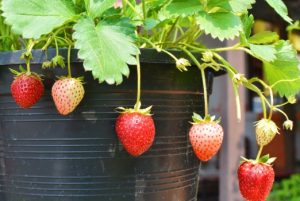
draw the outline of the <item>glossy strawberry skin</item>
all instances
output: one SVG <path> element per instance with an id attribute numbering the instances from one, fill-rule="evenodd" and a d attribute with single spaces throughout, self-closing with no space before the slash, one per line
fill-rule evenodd
<path id="1" fill-rule="evenodd" d="M 35 75 L 32 74 L 28 75 L 24 73 L 15 78 L 11 85 L 11 92 L 14 99 L 17 104 L 24 109 L 29 108 L 39 101 L 44 92 L 44 86 L 40 78 Z"/>
<path id="2" fill-rule="evenodd" d="M 199 159 L 203 161 L 207 161 L 209 160 L 217 153 L 221 146 L 223 139 L 223 130 L 221 126 L 218 123 L 214 122 L 207 122 L 203 123 L 194 123 L 189 132 L 189 136 L 190 142 L 194 151 L 194 152 Z"/>
<path id="3" fill-rule="evenodd" d="M 256 164 L 252 162 L 245 162 L 240 165 L 240 166 L 238 170 L 238 176 L 240 192 L 245 199 L 249 201 L 265 201 L 267 198 L 272 188 L 272 187 L 274 180 L 275 174 L 273 169 L 271 165 L 264 164 L 262 163 L 258 163 Z"/>
<path id="4" fill-rule="evenodd" d="M 61 79 L 56 81 L 53 86 L 52 89 L 52 96 L 56 107 L 58 111 L 61 115 L 67 115 L 74 111 L 83 98 L 85 93 L 84 88 L 80 80 L 78 80 L 75 78 L 63 78 Z"/>
<path id="5" fill-rule="evenodd" d="M 115 129 L 118 137 L 124 148 L 129 154 L 135 157 L 139 156 L 145 152 L 150 148 L 153 143 L 155 135 L 155 127 L 153 119 L 150 115 L 141 114 L 136 112 L 132 113 L 121 113 L 116 121 Z"/>

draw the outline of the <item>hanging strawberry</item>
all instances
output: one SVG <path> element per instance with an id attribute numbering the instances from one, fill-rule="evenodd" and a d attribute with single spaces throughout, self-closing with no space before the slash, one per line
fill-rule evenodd
<path id="1" fill-rule="evenodd" d="M 128 108 L 128 109 L 120 107 L 118 109 L 121 113 L 116 121 L 115 128 L 117 135 L 125 150 L 131 155 L 135 157 L 139 156 L 145 152 L 150 148 L 153 143 L 155 135 L 155 127 L 153 119 L 151 115 L 151 106 L 145 109 L 141 109 L 140 95 L 141 91 L 141 71 L 140 67 L 139 56 L 137 56 L 137 76 L 138 80 L 137 87 L 137 99 L 134 108 Z"/>
<path id="2" fill-rule="evenodd" d="M 20 68 L 20 72 L 16 71 L 17 70 L 10 69 L 11 72 L 15 75 L 14 80 L 11 85 L 11 92 L 12 96 L 15 101 L 20 107 L 25 109 L 28 108 L 32 107 L 35 103 L 37 103 L 43 94 L 44 92 L 44 86 L 41 78 L 38 74 L 31 72 L 30 63 L 32 59 L 32 55 L 31 51 L 35 44 L 35 41 L 30 40 L 26 52 L 22 54 L 21 58 L 25 60 L 26 62 L 26 71 L 21 65 Z"/>
<path id="3" fill-rule="evenodd" d="M 85 91 L 82 82 L 83 78 L 73 78 L 71 74 L 70 55 L 71 47 L 69 47 L 68 58 L 68 76 L 66 77 L 60 77 L 60 79 L 55 82 L 52 88 L 52 96 L 56 107 L 58 111 L 61 115 L 67 115 L 74 111 L 81 101 L 83 99 Z"/>
<path id="4" fill-rule="evenodd" d="M 276 158 L 269 158 L 269 155 L 267 155 L 258 160 L 252 160 L 244 159 L 238 169 L 239 188 L 242 195 L 246 200 L 253 201 L 265 201 L 267 198 L 272 188 L 274 180 L 275 174 L 272 165 Z"/>

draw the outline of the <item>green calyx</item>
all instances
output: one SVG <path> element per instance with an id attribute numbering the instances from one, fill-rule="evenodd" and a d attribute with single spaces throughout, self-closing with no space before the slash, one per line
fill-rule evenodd
<path id="1" fill-rule="evenodd" d="M 11 68 L 9 68 L 10 72 L 14 75 L 16 76 L 14 77 L 22 76 L 20 75 L 26 74 L 28 76 L 32 75 L 41 80 L 43 79 L 41 78 L 43 75 L 38 74 L 34 72 L 29 72 L 23 68 L 24 67 L 20 65 L 19 67 L 19 71 L 15 70 Z"/>
<path id="2" fill-rule="evenodd" d="M 52 61 L 47 60 L 43 62 L 42 67 L 43 69 L 50 68 L 54 68 L 58 66 L 61 66 L 59 67 L 64 68 L 65 66 L 64 57 L 61 56 L 61 55 L 57 55 L 50 60 Z"/>
<path id="3" fill-rule="evenodd" d="M 192 119 L 193 119 L 192 125 L 193 124 L 197 124 L 210 122 L 219 123 L 221 122 L 221 118 L 216 119 L 216 117 L 215 116 L 207 115 L 203 118 L 198 114 L 197 113 L 193 113 Z"/>
<path id="4" fill-rule="evenodd" d="M 116 111 L 120 113 L 138 113 L 144 115 L 150 116 L 152 115 L 151 112 L 152 106 L 146 107 L 148 108 L 141 109 L 141 102 L 137 102 L 139 103 L 135 105 L 134 108 L 128 108 L 120 107 L 116 108 Z"/>
<path id="5" fill-rule="evenodd" d="M 64 76 L 60 76 L 56 78 L 58 78 L 58 80 L 69 79 L 74 79 L 82 83 L 83 85 L 84 83 L 84 77 L 83 76 L 75 78 L 73 77 Z"/>
<path id="6" fill-rule="evenodd" d="M 33 55 L 32 55 L 31 51 L 27 51 L 23 53 L 22 54 L 20 58 L 20 59 L 27 60 L 29 61 L 33 59 Z"/>
<path id="7" fill-rule="evenodd" d="M 274 157 L 271 157 L 271 159 L 269 154 L 263 156 L 257 160 L 247 159 L 243 157 L 241 157 L 242 161 L 241 159 L 241 164 L 245 162 L 250 162 L 254 164 L 263 164 L 267 165 L 272 166 L 276 159 L 278 158 Z"/>

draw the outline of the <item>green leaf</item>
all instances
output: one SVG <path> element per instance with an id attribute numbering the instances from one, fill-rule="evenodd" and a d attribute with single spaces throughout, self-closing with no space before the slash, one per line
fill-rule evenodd
<path id="1" fill-rule="evenodd" d="M 146 9 L 149 11 L 150 10 L 158 9 L 159 8 L 165 4 L 166 4 L 166 1 L 164 0 L 144 0 Z"/>
<path id="2" fill-rule="evenodd" d="M 76 5 L 82 5 L 83 4 L 84 6 L 84 0 L 72 0 L 73 4 Z"/>
<path id="3" fill-rule="evenodd" d="M 160 23 L 160 21 L 153 18 L 147 18 L 146 20 L 145 18 L 144 25 L 145 30 L 150 30 L 152 29 Z"/>
<path id="4" fill-rule="evenodd" d="M 267 3 L 282 17 L 286 22 L 291 23 L 292 21 L 292 20 L 288 15 L 288 10 L 286 6 L 282 0 L 266 0 Z"/>
<path id="5" fill-rule="evenodd" d="M 270 62 L 275 60 L 276 58 L 276 50 L 273 45 L 258 45 L 250 44 L 250 49 L 253 54 L 258 58 L 264 61 Z"/>
<path id="6" fill-rule="evenodd" d="M 252 8 L 252 4 L 256 3 L 255 2 L 255 0 L 217 0 L 209 0 L 207 4 L 207 8 L 208 8 L 210 12 L 216 10 L 216 8 L 221 8 L 227 11 L 229 11 L 237 14 L 246 13 L 248 9 Z"/>
<path id="7" fill-rule="evenodd" d="M 136 65 L 136 58 L 133 56 L 139 54 L 139 49 L 134 44 L 131 35 L 134 35 L 134 28 L 125 20 L 118 20 L 118 22 L 110 21 L 108 22 L 103 20 L 96 26 L 91 18 L 81 18 L 74 27 L 74 31 L 73 38 L 76 39 L 75 48 L 79 48 L 78 57 L 84 60 L 83 64 L 86 71 L 92 71 L 94 78 L 99 80 L 100 83 L 105 81 L 109 84 L 120 84 L 123 80 L 122 75 L 129 76 L 129 69 L 127 64 Z"/>
<path id="8" fill-rule="evenodd" d="M 117 0 L 90 0 L 89 7 L 89 13 L 93 18 L 101 16 L 103 13 L 104 12 L 113 6 L 116 1 Z"/>
<path id="9" fill-rule="evenodd" d="M 286 41 L 280 41 L 275 45 L 276 53 L 276 57 L 275 61 L 271 62 L 264 62 L 264 74 L 266 79 L 271 85 L 275 83 L 279 80 L 289 80 L 299 78 L 300 74 L 300 71 L 298 67 L 299 63 L 296 52 L 291 45 L 291 44 Z M 292 82 L 281 82 L 277 84 L 274 88 L 275 91 L 279 93 L 280 96 L 290 97 L 295 95 L 299 92 L 300 88 L 300 81 L 296 81 Z"/>
<path id="10" fill-rule="evenodd" d="M 199 11 L 203 10 L 202 3 L 201 5 L 199 0 L 173 0 L 166 8 L 167 11 L 172 15 L 178 15 L 187 16 L 192 15 L 199 12 Z"/>
<path id="11" fill-rule="evenodd" d="M 251 9 L 252 8 L 252 4 L 256 3 L 255 2 L 255 0 L 230 0 L 229 3 L 233 12 L 238 14 L 242 13 L 246 13 L 248 9 Z"/>
<path id="12" fill-rule="evenodd" d="M 237 36 L 238 36 L 240 31 L 242 31 L 242 25 L 241 21 L 239 17 L 229 12 L 212 13 L 200 12 L 199 16 L 197 17 L 197 21 L 200 27 L 200 28 L 204 30 L 206 34 L 210 34 L 213 38 L 218 38 L 222 41 L 225 39 L 232 39 Z"/>
<path id="13" fill-rule="evenodd" d="M 241 18 L 243 26 L 243 30 L 246 38 L 248 39 L 250 37 L 252 29 L 252 27 L 254 23 L 254 19 L 253 15 L 243 15 Z"/>
<path id="14" fill-rule="evenodd" d="M 275 32 L 268 31 L 265 31 L 258 33 L 254 35 L 249 38 L 248 42 L 254 44 L 268 44 L 273 43 L 279 40 L 279 35 Z"/>
<path id="15" fill-rule="evenodd" d="M 228 0 L 224 1 L 225 0 L 209 0 L 208 2 L 207 0 L 206 10 L 208 10 L 210 12 L 218 11 L 217 7 L 218 8 L 221 8 L 227 11 L 231 11 L 231 7 Z"/>
<path id="16" fill-rule="evenodd" d="M 62 25 L 68 20 L 72 19 L 75 15 L 75 10 L 73 2 L 70 0 L 25 0 L 3 0 L 2 3 L 3 16 L 6 18 L 6 22 L 12 26 L 13 31 L 19 34 L 22 34 L 24 38 L 32 38 L 37 39 L 42 35 L 51 32 L 53 29 Z"/>

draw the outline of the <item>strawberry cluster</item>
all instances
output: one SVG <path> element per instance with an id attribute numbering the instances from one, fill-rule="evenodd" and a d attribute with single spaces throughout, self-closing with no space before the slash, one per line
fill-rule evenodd
<path id="1" fill-rule="evenodd" d="M 31 107 L 39 101 L 42 96 L 44 92 L 44 86 L 42 80 L 40 76 L 34 73 L 29 72 L 20 72 L 15 76 L 14 80 L 11 85 L 11 92 L 12 96 L 17 104 L 22 108 L 26 109 Z M 83 98 L 84 94 L 84 88 L 80 79 L 64 77 L 55 82 L 52 88 L 52 96 L 56 107 L 58 111 L 61 115 L 67 115 L 72 112 L 76 108 Z"/>

